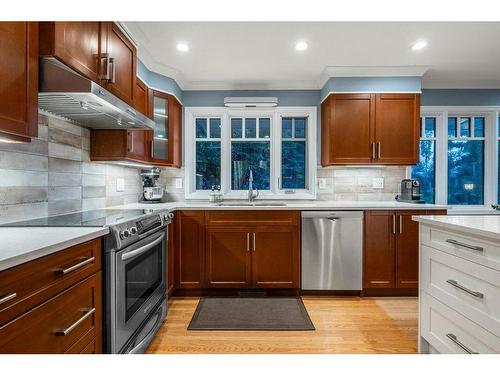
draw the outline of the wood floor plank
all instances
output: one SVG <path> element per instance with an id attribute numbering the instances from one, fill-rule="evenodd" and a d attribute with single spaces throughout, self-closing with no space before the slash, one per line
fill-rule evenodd
<path id="1" fill-rule="evenodd" d="M 225 353 L 242 354 L 246 353 L 259 354 L 297 354 L 334 353 L 343 354 L 384 353 L 388 354 L 395 353 L 409 354 L 417 352 L 417 327 L 418 305 L 417 298 L 369 298 L 347 297 L 314 297 L 308 296 L 302 298 L 316 330 L 313 331 L 188 331 L 187 327 L 196 308 L 199 298 L 172 298 L 169 302 L 169 310 L 167 319 L 148 349 L 148 353 L 204 353 L 208 354 Z"/>

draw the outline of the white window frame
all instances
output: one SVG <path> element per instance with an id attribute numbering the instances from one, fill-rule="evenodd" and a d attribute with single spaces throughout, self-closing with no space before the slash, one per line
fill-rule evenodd
<path id="1" fill-rule="evenodd" d="M 500 107 L 466 106 L 423 106 L 421 109 L 421 117 L 436 117 L 436 143 L 435 147 L 436 157 L 436 164 L 435 168 L 436 178 L 435 185 L 436 189 L 435 194 L 435 204 L 444 205 L 448 205 L 447 198 L 448 162 L 448 117 L 485 117 L 484 156 L 484 205 L 450 205 L 451 212 L 456 214 L 491 211 L 491 204 L 496 203 L 498 190 L 498 152 L 497 119 L 500 114 Z M 411 177 L 411 166 L 407 170 L 407 176 Z M 473 123 L 470 130 L 473 131 Z"/>
<path id="2" fill-rule="evenodd" d="M 186 107 L 185 138 L 184 143 L 185 151 L 185 196 L 186 200 L 208 199 L 210 191 L 196 191 L 195 186 L 196 181 L 195 174 L 196 163 L 195 146 L 195 129 L 194 122 L 196 118 L 208 118 L 221 117 L 221 191 L 226 199 L 244 199 L 248 196 L 246 191 L 231 191 L 231 139 L 230 118 L 260 118 L 269 117 L 271 122 L 270 139 L 271 160 L 270 167 L 270 190 L 260 192 L 259 199 L 316 199 L 316 173 L 317 143 L 316 139 L 317 119 L 317 107 L 303 107 L 250 108 L 246 109 L 219 107 Z M 281 176 L 281 117 L 307 117 L 306 156 L 306 179 L 307 189 L 284 190 L 279 188 L 279 180 Z M 252 140 L 266 140 L 266 138 Z"/>

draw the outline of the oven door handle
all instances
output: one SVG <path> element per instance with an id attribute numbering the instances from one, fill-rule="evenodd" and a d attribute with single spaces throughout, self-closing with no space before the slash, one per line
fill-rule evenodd
<path id="1" fill-rule="evenodd" d="M 150 243 L 139 248 L 123 254 L 121 255 L 121 259 L 124 261 L 138 256 L 145 252 L 146 252 L 155 246 L 159 243 L 164 240 L 166 234 L 162 233 L 160 237 Z"/>

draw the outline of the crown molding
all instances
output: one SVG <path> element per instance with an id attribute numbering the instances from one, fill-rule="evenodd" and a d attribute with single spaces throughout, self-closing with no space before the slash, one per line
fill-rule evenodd
<path id="1" fill-rule="evenodd" d="M 317 90 L 316 81 L 276 81 L 254 82 L 238 82 L 216 81 L 194 81 L 190 82 L 187 82 L 183 89 L 185 91 L 191 91 L 200 90 L 198 91 L 209 90 L 217 91 L 226 90 Z"/>
<path id="2" fill-rule="evenodd" d="M 321 73 L 317 85 L 321 89 L 331 77 L 421 77 L 432 67 L 427 65 L 417 65 L 413 66 L 327 66 Z"/>
<path id="3" fill-rule="evenodd" d="M 186 80 L 184 76 L 180 71 L 169 66 L 161 63 L 155 60 L 148 51 L 144 48 L 139 47 L 137 53 L 138 57 L 148 70 L 155 73 L 163 75 L 174 80 L 181 89 L 181 90 L 185 90 L 187 84 Z"/>

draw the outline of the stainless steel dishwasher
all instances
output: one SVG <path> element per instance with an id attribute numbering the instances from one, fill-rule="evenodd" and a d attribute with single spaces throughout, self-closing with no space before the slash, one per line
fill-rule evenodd
<path id="1" fill-rule="evenodd" d="M 362 262 L 363 212 L 359 211 L 302 211 L 302 290 L 335 290 L 339 291 L 362 290 Z"/>

